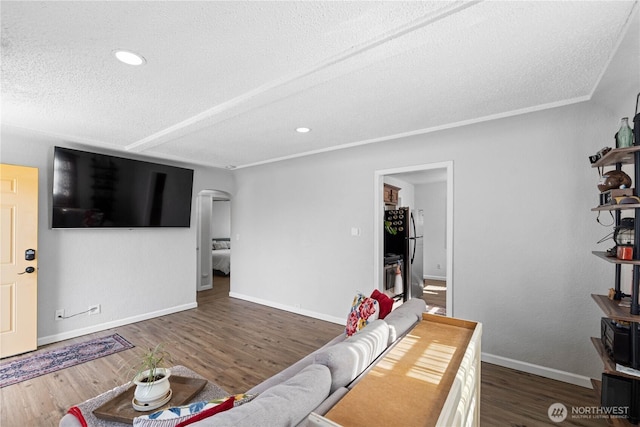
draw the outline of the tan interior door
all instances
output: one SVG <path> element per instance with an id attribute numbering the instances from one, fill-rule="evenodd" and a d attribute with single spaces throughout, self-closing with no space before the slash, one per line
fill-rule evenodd
<path id="1" fill-rule="evenodd" d="M 0 259 L 1 263 L 0 290 L 0 357 L 7 357 L 37 349 L 37 261 L 38 199 L 38 168 L 0 164 L 0 234 L 1 248 Z"/>

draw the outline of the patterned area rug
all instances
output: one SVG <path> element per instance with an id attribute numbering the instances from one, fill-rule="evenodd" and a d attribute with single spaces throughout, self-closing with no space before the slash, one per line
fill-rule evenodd
<path id="1" fill-rule="evenodd" d="M 11 385 L 43 375 L 128 349 L 135 347 L 117 333 L 113 335 L 106 336 L 48 351 L 36 352 L 32 355 L 0 364 L 0 388 Z"/>

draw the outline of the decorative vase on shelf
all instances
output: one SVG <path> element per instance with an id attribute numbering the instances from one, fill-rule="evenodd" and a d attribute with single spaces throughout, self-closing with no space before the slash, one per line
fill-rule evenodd
<path id="1" fill-rule="evenodd" d="M 620 128 L 616 134 L 616 148 L 625 148 L 633 146 L 634 142 L 633 133 L 628 123 L 628 117 L 621 118 L 621 124 Z"/>

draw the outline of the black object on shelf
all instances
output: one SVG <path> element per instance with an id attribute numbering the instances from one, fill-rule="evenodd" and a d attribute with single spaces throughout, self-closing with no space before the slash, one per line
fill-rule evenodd
<path id="1" fill-rule="evenodd" d="M 640 324 L 637 323 L 621 322 L 605 317 L 601 318 L 601 339 L 605 349 L 614 362 L 636 369 L 640 369 L 640 343 L 636 339 L 635 348 L 632 346 L 633 336 L 640 334 Z"/>
<path id="2" fill-rule="evenodd" d="M 610 411 L 609 416 L 626 417 L 629 422 L 636 425 L 640 420 L 640 379 L 635 379 L 602 373 L 602 387 L 601 404 L 604 410 Z"/>

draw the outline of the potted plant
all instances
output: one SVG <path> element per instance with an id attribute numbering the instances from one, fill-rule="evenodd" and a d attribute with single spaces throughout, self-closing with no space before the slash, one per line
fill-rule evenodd
<path id="1" fill-rule="evenodd" d="M 135 372 L 131 381 L 137 385 L 134 394 L 134 408 L 140 410 L 151 410 L 161 406 L 169 400 L 171 396 L 171 392 L 169 380 L 171 373 L 167 366 L 171 360 L 171 356 L 161 343 L 154 347 L 146 349 L 131 367 L 131 371 Z"/>

